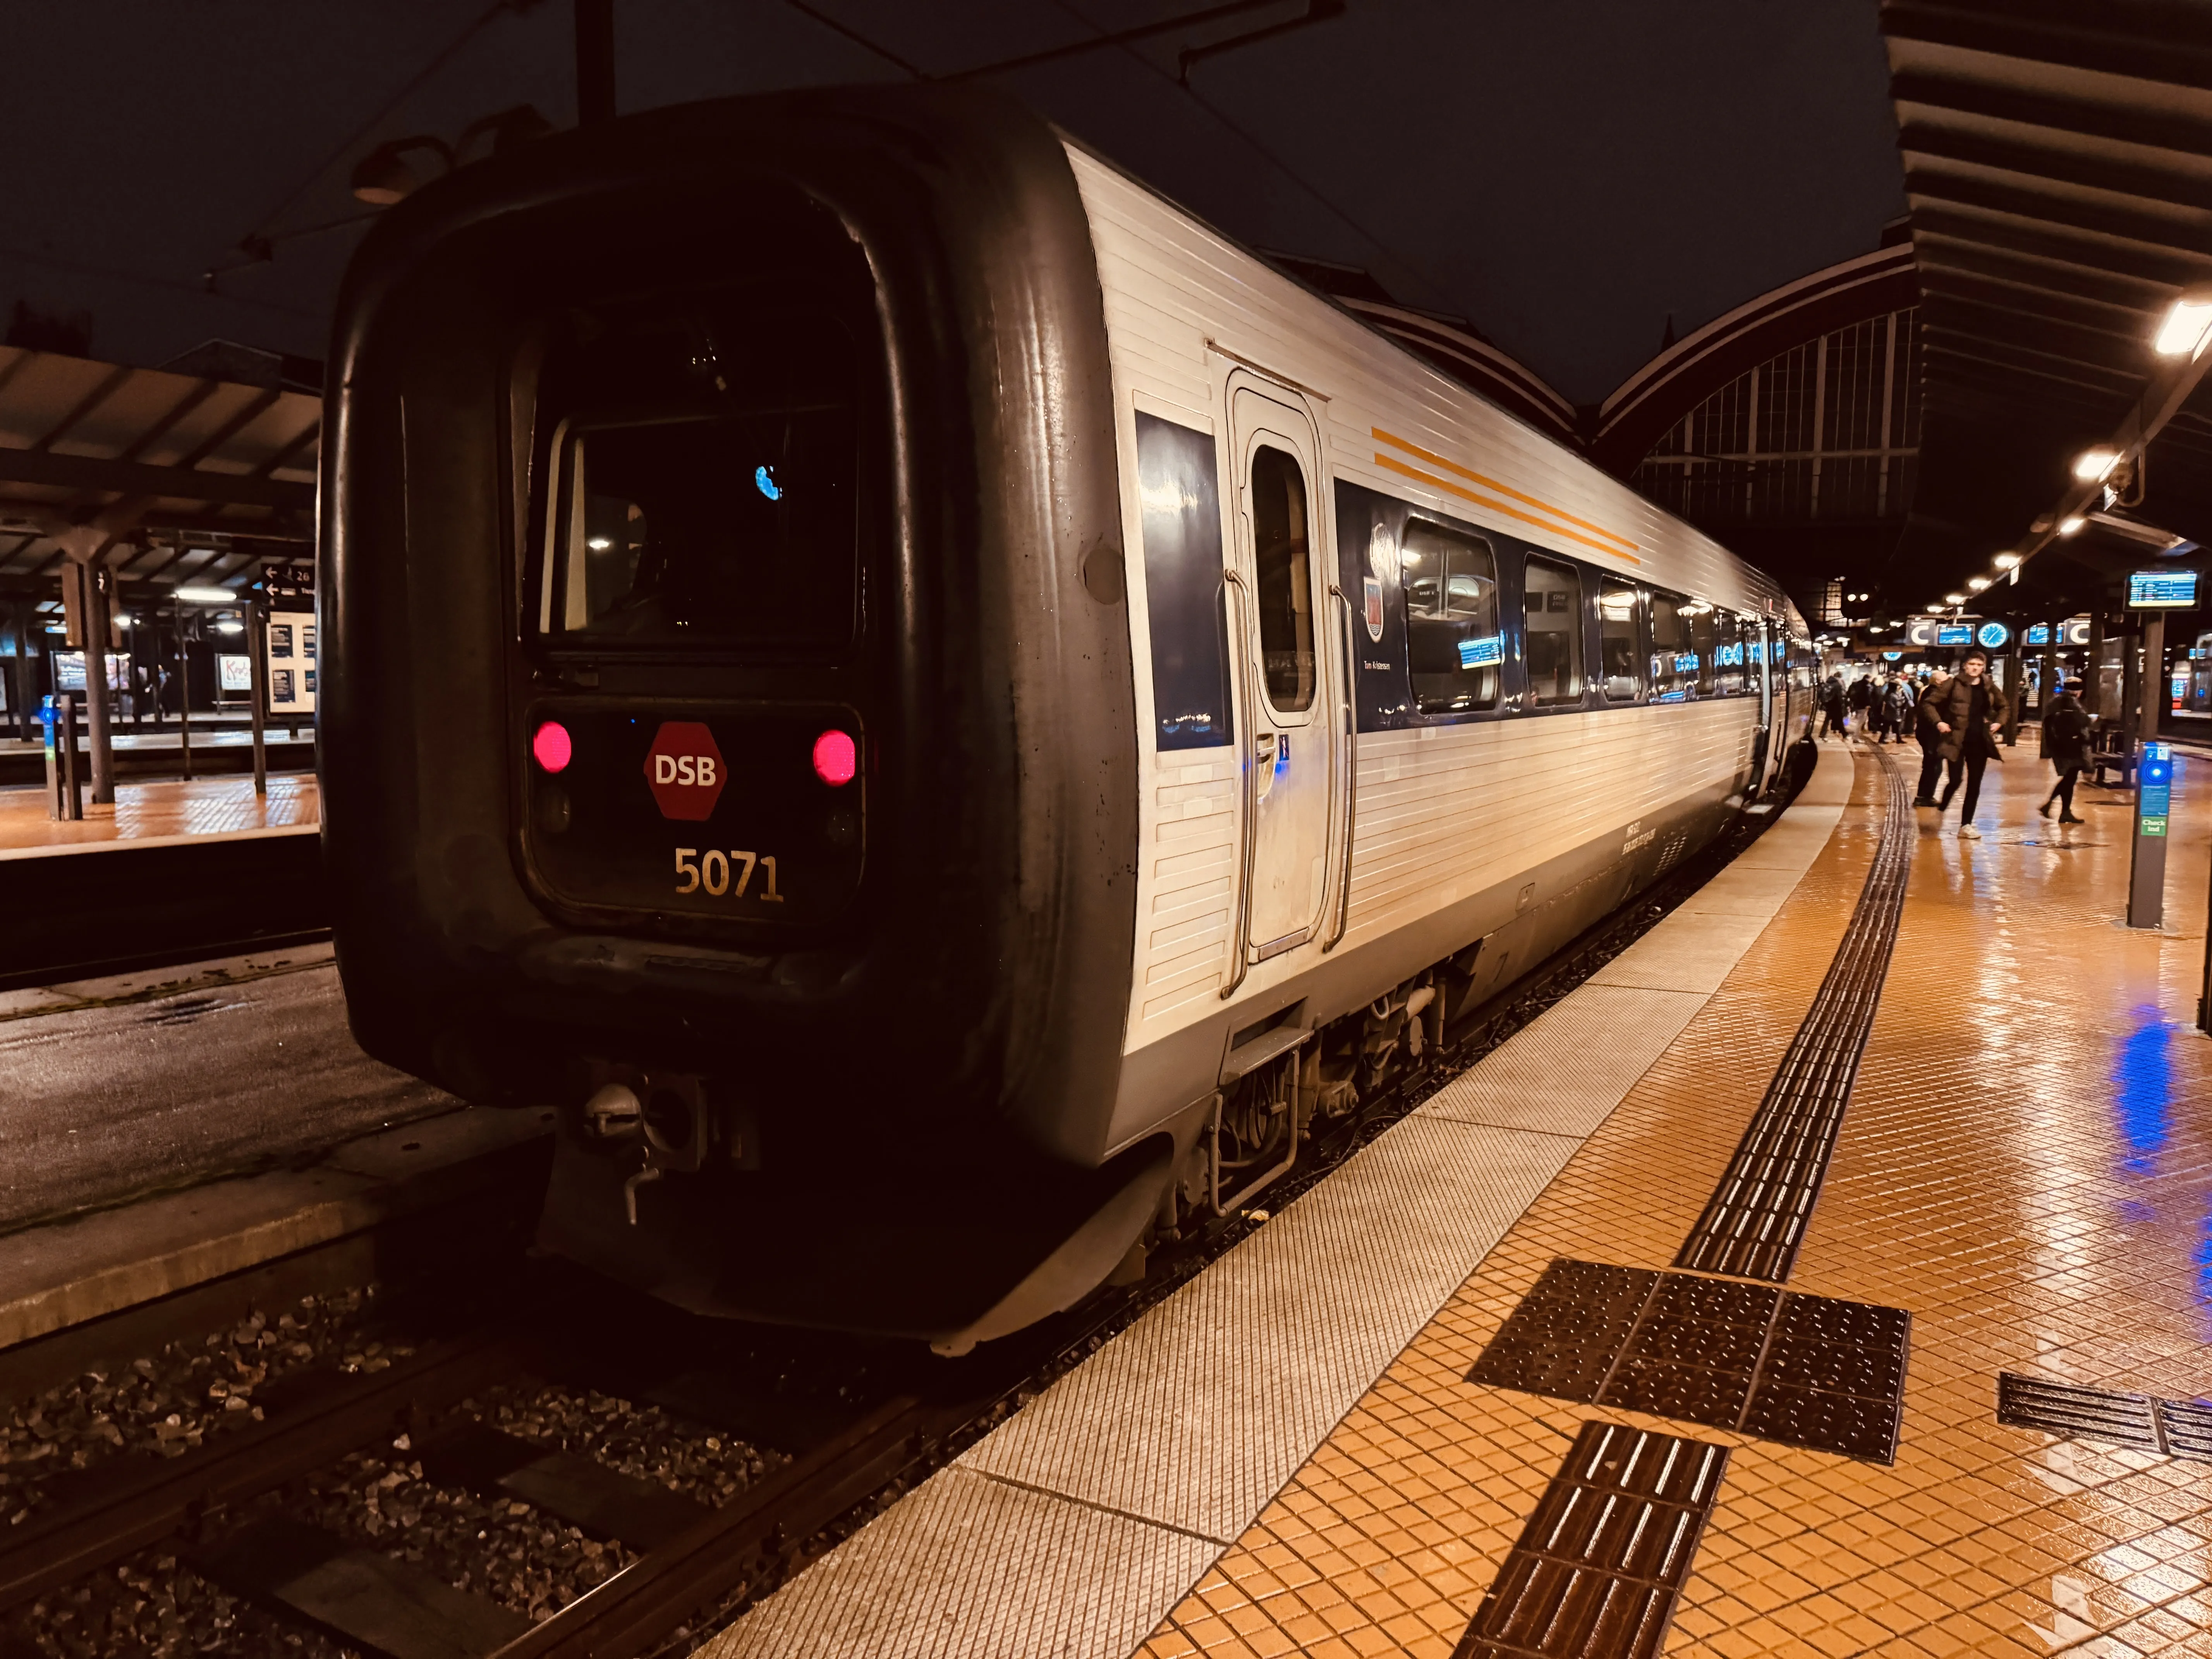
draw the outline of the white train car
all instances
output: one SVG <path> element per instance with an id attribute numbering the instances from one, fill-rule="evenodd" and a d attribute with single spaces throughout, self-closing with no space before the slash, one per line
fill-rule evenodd
<path id="1" fill-rule="evenodd" d="M 1314 1125 L 1360 1110 L 1469 1009 L 1648 884 L 1761 797 L 1808 715 L 1802 623 L 1765 575 L 1008 102 L 978 92 L 910 87 L 730 100 L 630 118 L 465 169 L 393 210 L 362 246 L 340 300 L 323 477 L 325 850 L 352 1024 L 369 1052 L 477 1100 L 562 1109 L 544 1242 L 700 1311 L 918 1336 L 953 1352 L 1050 1313 L 1279 1176 Z"/>
<path id="2" fill-rule="evenodd" d="M 1802 623 L 1774 580 L 1072 142 L 1067 144 L 1096 246 L 1111 356 L 1125 523 L 1139 527 L 1128 569 L 1144 776 L 1137 943 L 1115 1143 L 1156 1128 L 1164 1110 L 1237 1079 L 1300 1036 L 1373 1003 L 1447 958 L 1450 1007 L 1488 995 L 1618 904 L 1759 795 L 1780 754 L 1788 690 L 1781 668 Z"/>

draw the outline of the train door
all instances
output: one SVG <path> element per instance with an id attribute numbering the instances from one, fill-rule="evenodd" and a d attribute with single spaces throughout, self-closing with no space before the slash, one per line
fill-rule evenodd
<path id="1" fill-rule="evenodd" d="M 1320 927 L 1328 887 L 1338 756 L 1336 677 L 1345 671 L 1331 643 L 1326 502 L 1315 424 L 1291 397 L 1238 372 L 1230 381 L 1231 428 L 1237 481 L 1237 532 L 1231 580 L 1238 598 L 1240 653 L 1243 660 L 1246 814 L 1243 963 L 1263 961 L 1304 944 Z"/>

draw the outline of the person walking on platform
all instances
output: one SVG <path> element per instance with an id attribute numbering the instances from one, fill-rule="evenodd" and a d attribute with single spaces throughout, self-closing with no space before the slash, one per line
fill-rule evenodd
<path id="1" fill-rule="evenodd" d="M 2003 691 L 1988 678 L 1988 654 L 1977 647 L 1964 658 L 1960 673 L 1942 691 L 1932 695 L 1940 753 L 1948 769 L 1944 792 L 1937 804 L 1939 811 L 1948 809 L 1963 779 L 1966 786 L 1959 836 L 1964 839 L 1982 838 L 1973 823 L 1984 772 L 1992 755 L 2002 762 L 1996 732 L 2007 719 L 2008 705 Z"/>
<path id="2" fill-rule="evenodd" d="M 2058 822 L 2068 824 L 2085 822 L 2073 812 L 2075 787 L 2079 772 L 2090 763 L 2088 738 L 2093 720 L 2078 699 L 2079 682 L 2066 682 L 2049 701 L 2042 714 L 2042 737 L 2045 754 L 2057 773 L 2057 782 L 2038 810 L 2048 819 L 2054 804 L 2063 805 Z"/>
<path id="3" fill-rule="evenodd" d="M 1840 673 L 1832 673 L 1820 687 L 1820 701 L 1824 720 L 1820 736 L 1824 738 L 1832 734 L 1839 737 L 1846 736 L 1845 720 L 1845 697 Z"/>
<path id="4" fill-rule="evenodd" d="M 1877 743 L 1890 741 L 1896 734 L 1898 725 L 1891 692 L 1894 683 L 1893 675 L 1886 673 L 1875 678 L 1872 683 L 1869 708 L 1869 727 Z"/>
<path id="5" fill-rule="evenodd" d="M 1912 715 L 1917 700 L 1915 689 L 1908 678 L 1901 673 L 1893 676 L 1885 690 L 1884 701 L 1887 713 L 1889 730 L 1893 741 L 1902 744 L 1911 739 Z"/>
<path id="6" fill-rule="evenodd" d="M 1876 735 L 1870 716 L 1874 701 L 1874 686 L 1870 677 L 1863 675 L 1853 679 L 1848 689 L 1846 701 L 1850 714 L 1856 717 L 1858 727 L 1863 736 Z"/>
<path id="7" fill-rule="evenodd" d="M 1940 673 L 1932 674 L 1916 698 L 1914 711 L 1915 735 L 1923 752 L 1914 804 L 1916 807 L 1936 807 L 1935 791 L 1942 769 L 1941 734 L 1936 728 L 1939 717 L 1936 711 L 1936 699 L 1949 687 L 1949 678 Z"/>

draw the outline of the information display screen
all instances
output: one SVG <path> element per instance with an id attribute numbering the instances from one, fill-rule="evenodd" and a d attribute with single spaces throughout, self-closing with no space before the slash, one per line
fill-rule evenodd
<path id="1" fill-rule="evenodd" d="M 1937 628 L 1936 643 L 1940 647 L 1960 647 L 1971 645 L 1973 641 L 1974 629 L 1972 623 L 1942 624 Z"/>
<path id="2" fill-rule="evenodd" d="M 2127 605 L 2130 609 L 2191 609 L 2197 604 L 2198 573 L 2192 569 L 2166 569 L 2131 572 L 2129 576 Z"/>

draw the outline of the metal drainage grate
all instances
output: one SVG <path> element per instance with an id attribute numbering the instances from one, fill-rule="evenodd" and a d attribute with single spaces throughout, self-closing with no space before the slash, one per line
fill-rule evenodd
<path id="1" fill-rule="evenodd" d="M 1873 750 L 1886 776 L 1887 796 L 1877 851 L 1847 929 L 1826 976 L 1716 1192 L 1673 1263 L 1679 1267 L 1782 1282 L 1791 1269 L 1828 1164 L 1879 1001 L 1896 939 L 1916 830 L 1903 773 L 1886 748 Z"/>
<path id="2" fill-rule="evenodd" d="M 2212 1462 L 2212 1407 L 2201 1401 L 2181 1401 L 2052 1382 L 2008 1372 L 1999 1373 L 1997 1420 L 2006 1425 L 2030 1428 L 2064 1437 L 2100 1440 L 2191 1461 Z"/>
<path id="3" fill-rule="evenodd" d="M 1910 1316 L 1899 1310 L 1784 1291 L 1776 1287 L 1560 1259 L 1553 1261 L 1468 1373 L 1468 1381 L 1676 1419 L 1887 1464 L 1894 1461 L 1909 1346 Z"/>
<path id="4" fill-rule="evenodd" d="M 1585 1422 L 1564 1465 L 1553 1478 L 1453 1655 L 1459 1659 L 1647 1659 L 1659 1653 L 1729 1457 L 1725 1448 L 1619 1425 Z"/>

